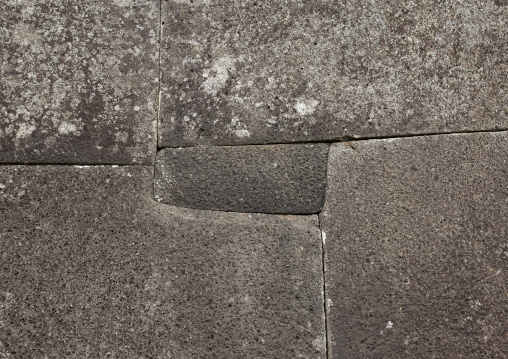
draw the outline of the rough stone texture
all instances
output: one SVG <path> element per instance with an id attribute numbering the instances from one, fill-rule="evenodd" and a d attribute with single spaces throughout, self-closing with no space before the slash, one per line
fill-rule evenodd
<path id="1" fill-rule="evenodd" d="M 159 145 L 166 147 L 189 146 L 199 144 L 242 144 L 273 143 L 346 138 L 508 128 L 506 84 L 508 80 L 508 7 L 505 1 L 482 0 L 466 1 L 394 1 L 386 2 L 328 1 L 245 1 L 172 0 L 162 2 L 163 31 L 162 36 L 162 97 L 159 130 Z"/>
<path id="2" fill-rule="evenodd" d="M 153 168 L 140 166 L 79 168 L 70 166 L 1 166 L 0 175 L 0 358 L 324 358 L 324 322 L 322 293 L 321 248 L 317 216 L 284 216 L 226 213 L 180 209 L 154 202 L 151 191 Z"/>
<path id="3" fill-rule="evenodd" d="M 156 163 L 154 194 L 157 201 L 173 205 L 192 208 L 244 212 L 279 213 L 291 213 L 296 214 L 321 212 L 324 201 L 326 182 L 327 157 L 329 145 L 325 144 L 244 146 L 234 147 L 203 147 L 168 149 L 159 152 Z"/>
<path id="4" fill-rule="evenodd" d="M 504 358 L 508 356 L 507 322 L 508 318 L 507 278 L 508 190 L 508 132 L 486 134 L 436 136 L 389 140 L 376 140 L 332 145 L 330 152 L 327 198 L 321 220 L 325 243 L 328 335 L 330 339 L 331 358 Z"/>
<path id="5" fill-rule="evenodd" d="M 109 0 L 69 2 L 12 0 L 2 0 L 0 6 L 0 163 L 95 163 L 152 164 L 155 156 L 158 89 L 158 50 L 159 6 L 156 0 Z"/>

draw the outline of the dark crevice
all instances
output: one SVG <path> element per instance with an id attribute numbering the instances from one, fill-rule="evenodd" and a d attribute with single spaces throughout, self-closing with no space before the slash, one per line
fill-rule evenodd
<path id="1" fill-rule="evenodd" d="M 180 208 L 189 210 L 202 211 L 216 212 L 225 213 L 244 214 L 261 215 L 265 215 L 288 216 L 307 216 L 320 215 L 321 211 L 317 212 L 301 213 L 287 212 L 289 213 L 283 212 L 257 212 L 251 211 L 253 212 L 242 211 L 244 212 L 227 210 L 209 209 L 178 206 L 154 200 L 157 204 L 170 206 L 171 207 Z"/>
<path id="2" fill-rule="evenodd" d="M 230 147 L 253 146 L 283 145 L 290 144 L 302 144 L 325 143 L 332 143 L 351 142 L 371 140 L 393 139 L 402 138 L 421 137 L 445 135 L 465 134 L 484 133 L 492 133 L 508 131 L 508 128 L 504 128 L 500 129 L 474 130 L 442 132 L 436 132 L 408 134 L 381 136 L 368 136 L 362 137 L 342 136 L 329 139 L 301 141 L 288 141 L 260 143 L 232 144 L 201 145 L 179 146 L 170 147 L 172 146 L 158 147 L 158 151 L 168 148 L 182 148 L 205 147 Z"/>
<path id="3" fill-rule="evenodd" d="M 328 326 L 327 309 L 327 299 L 326 276 L 326 263 L 325 259 L 326 257 L 325 253 L 326 235 L 323 229 L 321 216 L 326 205 L 326 201 L 328 185 L 328 176 L 330 153 L 330 147 L 327 155 L 327 159 L 325 176 L 324 195 L 323 206 L 318 216 L 318 224 L 320 233 L 321 245 L 321 252 L 322 274 L 322 295 L 323 303 L 324 319 L 325 341 L 325 358 L 328 359 L 330 355 L 329 344 Z"/>
<path id="4" fill-rule="evenodd" d="M 325 252 L 325 239 L 323 235 L 321 220 L 321 212 L 318 216 L 318 222 L 319 226 L 321 243 L 322 277 L 322 286 L 323 296 L 322 294 L 323 301 L 324 319 L 325 341 L 325 358 L 329 359 L 329 344 L 328 329 L 327 314 L 327 310 L 326 306 L 327 306 L 326 279 L 326 275 Z"/>
<path id="5" fill-rule="evenodd" d="M 89 167 L 96 166 L 119 166 L 117 167 L 128 166 L 132 167 L 139 166 L 155 166 L 150 163 L 143 164 L 135 163 L 116 163 L 112 162 L 98 163 L 75 163 L 41 162 L 0 162 L 0 167 L 3 166 L 68 166 L 66 167 L 73 166 L 78 166 L 76 167 L 85 166 Z"/>
<path id="6" fill-rule="evenodd" d="M 163 1 L 159 0 L 159 20 L 158 43 L 158 87 L 157 110 L 157 117 L 155 139 L 156 145 L 155 147 L 158 152 L 160 148 L 158 139 L 159 140 L 158 136 L 159 130 L 161 103 L 161 91 L 162 73 L 161 64 L 162 42 L 162 30 L 163 32 L 162 24 L 163 26 L 162 17 L 162 2 Z"/>
<path id="7" fill-rule="evenodd" d="M 162 73 L 161 64 L 162 42 L 162 30 L 163 32 L 162 24 L 163 26 L 162 17 L 162 0 L 159 0 L 159 20 L 158 43 L 158 81 L 157 116 L 155 130 L 155 139 L 156 155 L 154 161 L 153 167 L 153 171 L 152 192 L 151 197 L 153 200 L 155 192 L 155 162 L 157 159 L 157 155 L 160 150 L 159 143 L 159 130 L 161 106 L 161 93 Z"/>

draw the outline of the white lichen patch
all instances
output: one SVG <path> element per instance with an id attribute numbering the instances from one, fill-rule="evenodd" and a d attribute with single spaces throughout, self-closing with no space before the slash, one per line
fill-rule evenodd
<path id="1" fill-rule="evenodd" d="M 312 345 L 316 350 L 320 352 L 324 352 L 326 347 L 326 341 L 324 337 L 318 337 L 312 341 Z"/>
<path id="2" fill-rule="evenodd" d="M 210 69 L 206 69 L 203 73 L 203 77 L 206 78 L 201 87 L 202 87 L 203 91 L 212 96 L 215 96 L 225 85 L 230 75 L 235 69 L 235 63 L 239 60 L 228 56 L 225 56 L 214 61 Z"/>
<path id="3" fill-rule="evenodd" d="M 240 138 L 246 138 L 251 136 L 252 134 L 240 120 L 238 117 L 233 117 L 235 118 L 232 118 L 231 122 L 226 128 L 227 132 L 232 133 L 237 137 Z"/>
<path id="4" fill-rule="evenodd" d="M 174 3 L 192 5 L 202 5 L 208 6 L 211 4 L 211 0 L 172 0 Z"/>
<path id="5" fill-rule="evenodd" d="M 269 76 L 267 80 L 268 84 L 265 87 L 266 90 L 270 90 L 276 88 L 277 86 L 275 78 L 272 75 L 270 78 Z"/>
<path id="6" fill-rule="evenodd" d="M 239 130 L 235 130 L 233 131 L 236 136 L 240 138 L 250 137 L 252 133 L 250 131 L 243 129 Z"/>
<path id="7" fill-rule="evenodd" d="M 125 7 L 132 6 L 133 4 L 133 0 L 113 0 L 113 3 L 118 6 Z"/>
<path id="8" fill-rule="evenodd" d="M 18 130 L 16 133 L 16 140 L 18 140 L 18 141 L 23 138 L 25 138 L 31 135 L 36 129 L 36 126 L 24 123 L 20 125 Z"/>
<path id="9" fill-rule="evenodd" d="M 297 102 L 294 108 L 299 115 L 310 115 L 314 113 L 319 103 L 319 101 L 312 99 L 305 99 Z"/>
<path id="10" fill-rule="evenodd" d="M 16 26 L 13 35 L 14 41 L 23 46 L 32 45 L 36 44 L 40 42 L 40 35 L 37 34 L 34 28 L 27 24 L 21 23 Z"/>
<path id="11" fill-rule="evenodd" d="M 58 132 L 61 134 L 65 135 L 73 133 L 77 131 L 77 127 L 73 124 L 65 121 L 63 121 L 58 128 Z"/>
<path id="12" fill-rule="evenodd" d="M 127 140 L 129 136 L 127 132 L 121 131 L 120 131 L 115 134 L 115 140 L 121 142 L 125 143 Z"/>
<path id="13" fill-rule="evenodd" d="M 278 120 L 277 122 L 277 117 L 275 116 L 271 116 L 270 118 L 266 119 L 267 125 L 269 127 L 273 127 L 271 126 L 277 124 Z"/>

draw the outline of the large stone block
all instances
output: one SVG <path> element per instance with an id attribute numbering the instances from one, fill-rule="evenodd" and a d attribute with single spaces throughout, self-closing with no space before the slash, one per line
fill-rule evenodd
<path id="1" fill-rule="evenodd" d="M 280 213 L 317 213 L 322 209 L 325 193 L 328 144 L 244 146 L 232 147 L 203 147 L 168 149 L 163 150 L 157 155 L 154 190 L 157 201 L 183 207 L 243 212 Z"/>
<path id="2" fill-rule="evenodd" d="M 162 147 L 192 146 L 198 144 L 250 144 L 316 141 L 361 137 L 369 137 L 508 128 L 507 56 L 508 52 L 508 8 L 505 1 L 484 0 L 464 1 L 369 1 L 245 1 L 172 0 L 162 2 L 163 27 L 161 57 L 162 83 L 159 143 Z"/>
<path id="3" fill-rule="evenodd" d="M 152 164 L 155 157 L 158 90 L 158 53 L 159 7 L 156 0 L 87 0 L 76 2 L 6 0 L 0 2 L 0 55 L 1 59 L 0 104 L 0 163 L 71 163 Z"/>
<path id="4" fill-rule="evenodd" d="M 508 132 L 460 135 L 445 135 L 399 139 L 364 141 L 336 144 L 331 147 L 328 174 L 327 198 L 321 218 L 325 248 L 328 335 L 332 358 L 500 358 L 508 356 L 508 340 L 505 327 L 508 321 L 507 274 L 508 196 Z"/>
<path id="5" fill-rule="evenodd" d="M 226 213 L 180 209 L 156 203 L 151 195 L 153 168 L 139 166 L 78 168 L 70 166 L 1 166 L 0 172 L 0 356 L 6 358 L 324 358 L 325 342 L 322 290 L 321 247 L 317 216 L 282 216 Z"/>

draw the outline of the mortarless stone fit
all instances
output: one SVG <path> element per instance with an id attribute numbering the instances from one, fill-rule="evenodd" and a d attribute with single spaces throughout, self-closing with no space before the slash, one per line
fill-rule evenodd
<path id="1" fill-rule="evenodd" d="M 156 162 L 155 177 L 155 197 L 157 201 L 173 205 L 192 208 L 244 212 L 251 212 L 301 214 L 318 213 L 323 206 L 326 183 L 326 172 L 328 144 L 295 144 L 289 145 L 246 146 L 230 147 L 204 147 L 165 149 L 159 152 Z"/>
<path id="2" fill-rule="evenodd" d="M 0 0 L 0 358 L 221 359 L 254 358 L 358 359 L 363 358 L 508 358 L 507 236 L 508 230 L 508 0 L 387 1 L 317 0 L 100 0 L 62 1 Z"/>

